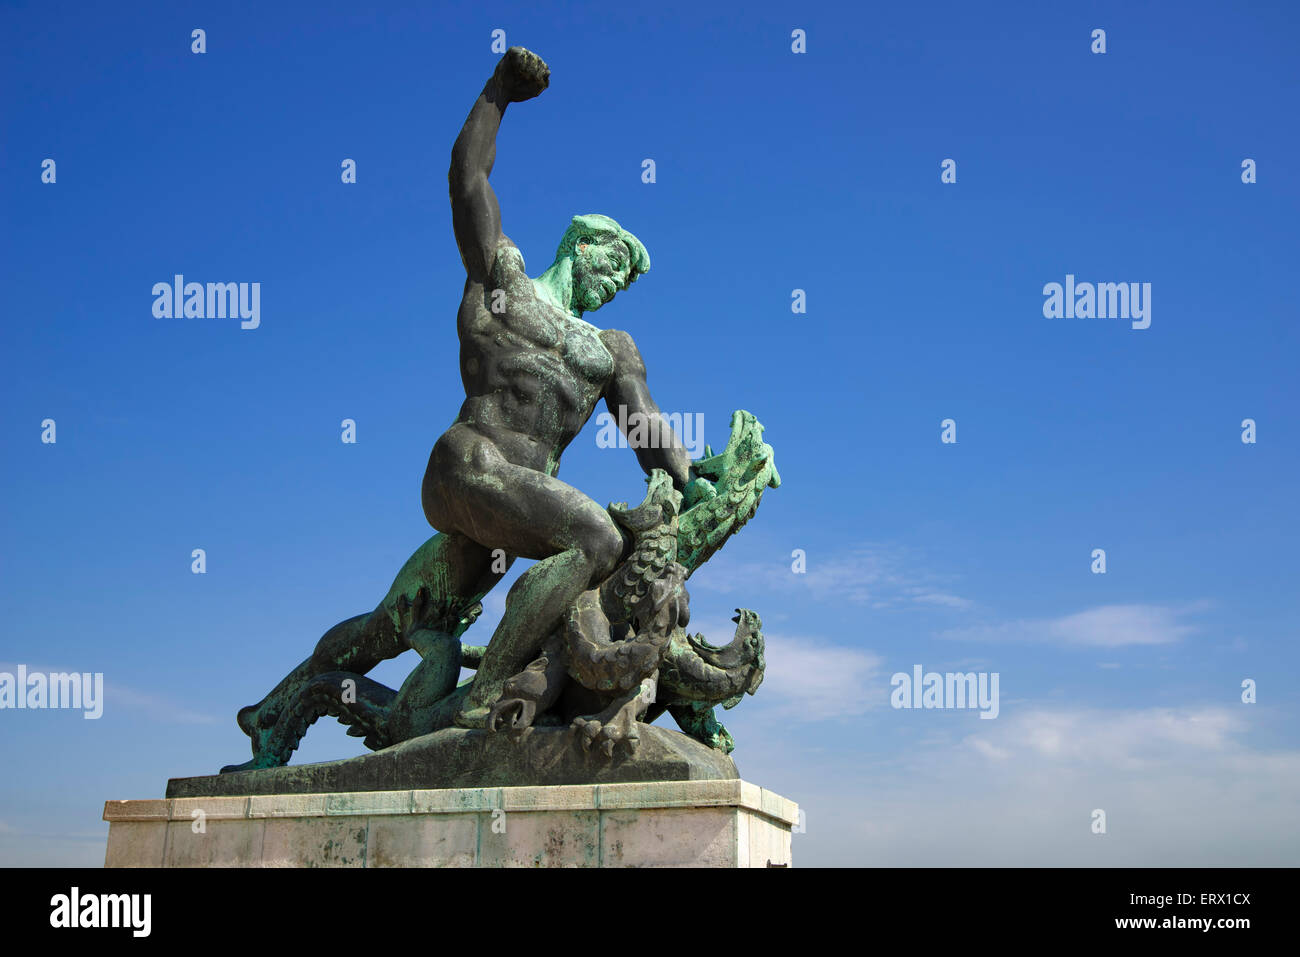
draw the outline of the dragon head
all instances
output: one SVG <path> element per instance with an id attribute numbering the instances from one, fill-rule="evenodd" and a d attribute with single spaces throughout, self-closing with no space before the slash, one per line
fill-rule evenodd
<path id="1" fill-rule="evenodd" d="M 678 528 L 678 560 L 692 573 L 719 549 L 727 539 L 754 515 L 765 489 L 779 487 L 781 480 L 775 467 L 773 448 L 762 440 L 764 428 L 753 414 L 739 409 L 732 414 L 730 439 L 721 453 L 714 454 L 710 446 L 706 446 L 705 457 L 691 464 L 692 477 L 685 490 Z"/>

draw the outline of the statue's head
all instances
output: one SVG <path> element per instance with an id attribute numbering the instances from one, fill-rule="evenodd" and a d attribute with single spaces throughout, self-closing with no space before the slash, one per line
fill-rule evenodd
<path id="1" fill-rule="evenodd" d="M 572 291 L 572 305 L 580 312 L 595 311 L 613 298 L 617 291 L 624 289 L 650 268 L 649 256 L 643 244 L 611 218 L 597 213 L 574 216 L 557 250 L 556 260 L 571 259 Z"/>
<path id="2" fill-rule="evenodd" d="M 655 635 L 666 636 L 675 628 L 683 628 L 690 622 L 689 595 L 684 586 L 687 575 L 685 568 L 676 562 L 668 564 L 643 597 L 632 610 L 632 626 L 637 635 Z"/>

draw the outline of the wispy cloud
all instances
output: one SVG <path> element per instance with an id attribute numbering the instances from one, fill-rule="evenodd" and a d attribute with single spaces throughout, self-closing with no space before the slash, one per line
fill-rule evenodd
<path id="1" fill-rule="evenodd" d="M 104 676 L 104 711 L 120 706 L 130 710 L 139 711 L 159 720 L 185 724 L 215 724 L 229 719 L 198 712 L 182 706 L 165 696 L 141 691 L 123 684 L 112 677 L 111 673 Z M 76 669 L 26 663 L 27 673 L 59 674 L 80 672 Z M 16 673 L 18 663 L 0 661 L 0 671 Z"/>
<path id="2" fill-rule="evenodd" d="M 1205 752 L 1226 752 L 1234 737 L 1246 731 L 1246 722 L 1238 713 L 1219 707 L 1195 709 L 1158 708 L 1126 711 L 1033 709 L 1021 712 L 992 730 L 967 737 L 964 742 L 978 752 L 996 760 L 1045 759 L 1066 763 L 1078 769 L 1086 766 L 1137 769 L 1180 757 L 1203 756 Z"/>
<path id="3" fill-rule="evenodd" d="M 163 696 L 141 692 L 125 686 L 117 682 L 109 682 L 106 677 L 105 686 L 106 708 L 116 705 L 142 712 L 154 718 L 171 722 L 187 724 L 213 724 L 231 720 L 230 716 L 220 718 L 183 707 Z"/>
<path id="4" fill-rule="evenodd" d="M 882 657 L 869 651 L 824 644 L 809 638 L 770 636 L 767 645 L 767 676 L 759 693 L 765 695 L 775 707 L 787 717 L 812 721 L 854 716 L 886 702 L 884 695 L 872 696 L 867 689 L 884 685 Z"/>
<path id="5" fill-rule="evenodd" d="M 789 749 L 778 767 L 746 769 L 754 779 L 789 781 L 780 788 L 807 811 L 807 833 L 795 838 L 795 861 L 803 865 L 866 864 L 885 866 L 1294 866 L 1300 859 L 1300 833 L 1295 826 L 1300 780 L 1300 750 L 1263 750 L 1251 744 L 1253 708 L 1194 705 L 1181 708 L 1104 709 L 1035 707 L 976 724 L 978 733 L 964 735 L 957 725 L 917 739 L 894 758 L 863 765 L 841 761 L 838 773 L 827 773 L 822 755 Z M 1095 810 L 1105 812 L 1106 834 L 1092 831 Z"/>
<path id="6" fill-rule="evenodd" d="M 811 637 L 774 633 L 764 627 L 766 668 L 764 681 L 754 698 L 747 697 L 742 707 L 749 713 L 761 709 L 766 716 L 786 722 L 821 721 L 855 716 L 887 703 L 887 681 L 883 674 L 883 658 L 868 650 L 837 645 Z M 734 624 L 692 619 L 687 631 L 701 633 L 714 645 L 729 642 L 735 628 Z M 873 696 L 872 688 L 885 689 Z"/>
<path id="7" fill-rule="evenodd" d="M 1204 607 L 1200 604 L 1177 607 L 1157 605 L 1129 604 L 1104 606 L 1055 618 L 1029 619 L 948 629 L 940 633 L 940 638 L 988 642 L 1031 642 L 1098 647 L 1118 647 L 1132 645 L 1156 645 L 1176 643 L 1196 630 L 1196 626 L 1183 619 Z"/>
<path id="8" fill-rule="evenodd" d="M 816 598 L 863 604 L 876 609 L 921 606 L 967 609 L 974 603 L 948 589 L 948 578 L 925 569 L 922 560 L 909 549 L 877 543 L 865 543 L 845 551 L 831 554 L 809 553 L 804 556 L 804 571 L 794 571 L 795 559 L 765 562 L 731 560 L 725 552 L 710 561 L 707 574 L 691 584 L 723 593 L 761 589 L 790 593 L 805 592 Z"/>

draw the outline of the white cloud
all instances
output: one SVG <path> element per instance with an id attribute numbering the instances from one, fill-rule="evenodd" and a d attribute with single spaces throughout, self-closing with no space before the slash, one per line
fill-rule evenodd
<path id="1" fill-rule="evenodd" d="M 807 636 L 790 636 L 770 631 L 764 626 L 766 676 L 756 695 L 745 697 L 740 707 L 747 714 L 777 720 L 783 723 L 829 720 L 855 716 L 887 703 L 888 684 L 882 672 L 883 658 L 868 650 L 836 645 Z M 735 623 L 692 619 L 687 631 L 702 634 L 712 644 L 721 645 L 733 640 Z M 725 712 L 719 709 L 719 717 L 726 723 Z"/>
<path id="2" fill-rule="evenodd" d="M 1114 712 L 1095 710 L 1070 711 L 1035 709 L 1024 711 L 990 731 L 967 737 L 964 742 L 984 754 L 991 748 L 1006 756 L 1028 760 L 1042 758 L 1065 761 L 1075 766 L 1102 766 L 1132 768 L 1146 767 L 1180 754 L 1226 751 L 1233 736 L 1245 731 L 1245 722 L 1238 714 L 1219 707 L 1188 711 L 1165 708 Z"/>
<path id="3" fill-rule="evenodd" d="M 817 642 L 813 639 L 765 635 L 767 643 L 767 676 L 758 693 L 784 717 L 813 721 L 858 715 L 887 701 L 884 694 L 872 696 L 868 689 L 883 685 L 882 658 L 872 652 Z"/>
<path id="4" fill-rule="evenodd" d="M 1175 709 L 1031 709 L 990 722 L 975 722 L 976 734 L 919 737 L 889 759 L 841 756 L 839 773 L 827 773 L 825 757 L 786 749 L 779 764 L 763 769 L 751 761 L 745 776 L 800 803 L 807 813 L 807 833 L 794 838 L 796 865 L 963 866 L 1259 866 L 1300 864 L 1300 829 L 1296 825 L 1300 790 L 1300 750 L 1261 750 L 1250 745 L 1252 710 L 1206 706 Z M 1092 833 L 1092 810 L 1106 811 L 1107 834 Z"/>
<path id="5" fill-rule="evenodd" d="M 1104 606 L 1056 618 L 1033 619 L 949 629 L 940 633 L 940 638 L 989 642 L 1040 642 L 1098 647 L 1171 644 L 1196 631 L 1196 626 L 1183 620 L 1187 615 L 1201 609 L 1200 605 L 1177 607 L 1154 605 L 1129 604 Z"/>
<path id="6" fill-rule="evenodd" d="M 972 602 L 943 588 L 945 578 L 921 569 L 919 560 L 909 550 L 868 542 L 846 552 L 831 554 L 811 553 L 806 556 L 806 570 L 800 574 L 793 571 L 793 558 L 774 562 L 733 561 L 725 552 L 715 557 L 691 585 L 724 593 L 764 590 L 792 593 L 809 592 L 815 597 L 866 605 L 878 609 L 915 605 L 963 609 L 972 607 Z"/>

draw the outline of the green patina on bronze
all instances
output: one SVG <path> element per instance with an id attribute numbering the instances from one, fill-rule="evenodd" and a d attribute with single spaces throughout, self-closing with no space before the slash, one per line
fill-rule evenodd
<path id="1" fill-rule="evenodd" d="M 692 462 L 649 394 L 642 356 L 627 332 L 597 328 L 583 317 L 601 309 L 651 267 L 643 243 L 611 218 L 594 213 L 572 217 L 551 266 L 535 280 L 525 273 L 522 253 L 502 232 L 496 196 L 488 183 L 501 119 L 508 105 L 531 99 L 547 88 L 550 71 L 537 55 L 512 47 L 489 79 L 453 147 L 449 181 L 453 224 L 467 279 L 457 318 L 464 403 L 456 420 L 433 447 L 421 492 L 425 516 L 437 530 L 404 564 L 376 610 L 345 620 L 324 634 L 313 653 L 257 704 L 241 710 L 237 720 L 252 742 L 253 760 L 225 771 L 248 771 L 284 765 L 313 721 L 332 714 L 374 750 L 440 734 L 449 742 L 421 749 L 423 755 L 454 754 L 474 781 L 491 774 L 472 758 L 480 734 L 526 741 L 535 729 L 547 729 L 546 760 L 555 764 L 552 731 L 568 728 L 575 748 L 615 763 L 626 780 L 645 725 L 667 711 L 690 738 L 726 754 L 735 744 L 714 713 L 714 706 L 732 707 L 761 684 L 765 666 L 761 620 L 750 609 L 737 609 L 735 637 L 723 647 L 686 632 L 690 601 L 684 583 L 755 513 L 764 491 L 781 483 L 761 425 L 749 412 L 735 412 L 725 450 Z M 556 477 L 561 455 L 603 400 L 621 424 L 633 413 L 652 425 L 632 448 L 649 479 L 642 504 L 603 507 Z M 482 613 L 481 601 L 518 555 L 536 559 L 510 590 L 501 622 L 485 645 L 464 645 L 460 639 Z M 421 660 L 396 691 L 365 676 L 377 663 L 414 649 Z M 462 666 L 476 673 L 458 684 Z"/>

